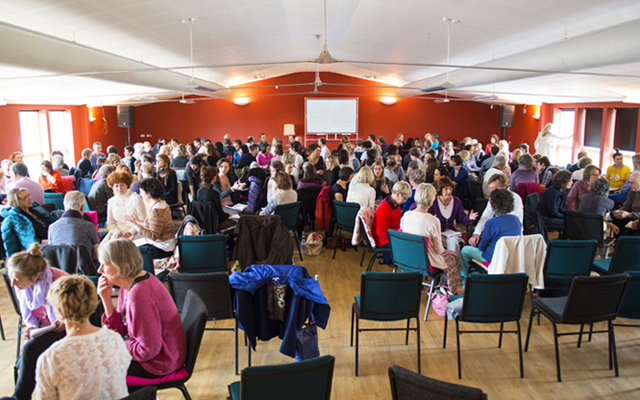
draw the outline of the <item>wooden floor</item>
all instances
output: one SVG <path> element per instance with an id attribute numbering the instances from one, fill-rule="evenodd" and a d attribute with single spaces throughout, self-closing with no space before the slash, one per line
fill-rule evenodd
<path id="1" fill-rule="evenodd" d="M 450 329 L 447 349 L 442 349 L 443 319 L 431 311 L 428 322 L 421 321 L 422 373 L 434 378 L 481 388 L 492 399 L 640 399 L 640 329 L 628 328 L 616 328 L 620 370 L 620 377 L 616 378 L 608 368 L 607 343 L 605 334 L 595 335 L 593 341 L 577 349 L 575 337 L 560 337 L 560 350 L 563 378 L 563 383 L 556 382 L 553 341 L 551 325 L 543 319 L 540 326 L 534 325 L 529 352 L 524 355 L 525 379 L 519 378 L 517 340 L 514 334 L 506 335 L 502 349 L 497 348 L 498 335 L 462 335 L 463 380 L 457 379 L 455 335 Z M 350 313 L 354 295 L 358 294 L 362 269 L 358 266 L 362 249 L 343 252 L 339 250 L 335 260 L 331 260 L 331 252 L 325 249 L 319 257 L 306 257 L 301 264 L 307 268 L 312 276 L 317 274 L 322 288 L 332 308 L 327 330 L 319 330 L 320 354 L 333 354 L 336 358 L 331 399 L 391 399 L 387 371 L 388 367 L 395 364 L 417 371 L 415 333 L 410 336 L 409 346 L 405 346 L 403 332 L 366 332 L 361 335 L 360 376 L 354 377 L 354 349 L 349 345 L 350 327 Z M 240 378 L 234 375 L 233 336 L 231 332 L 206 331 L 193 377 L 186 385 L 193 399 L 224 399 L 228 394 L 227 385 Z M 0 346 L 0 396 L 13 392 L 12 367 L 15 355 L 17 319 L 3 287 L 0 291 L 0 310 L 7 338 Z M 278 352 L 280 341 L 276 339 L 269 342 L 260 342 L 253 356 L 253 365 L 286 363 L 292 361 Z M 181 399 L 180 391 L 172 389 L 159 392 L 158 399 Z M 527 300 L 522 321 L 524 342 L 530 308 Z M 246 366 L 247 360 L 246 348 L 240 347 L 240 367 Z M 389 271 L 386 265 L 377 265 L 373 268 L 378 271 Z M 231 323 L 216 323 L 220 326 L 231 326 Z M 423 311 L 427 296 L 423 296 Z"/>

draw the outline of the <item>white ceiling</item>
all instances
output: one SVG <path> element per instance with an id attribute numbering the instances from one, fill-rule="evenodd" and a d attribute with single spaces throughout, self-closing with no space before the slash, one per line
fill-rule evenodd
<path id="1" fill-rule="evenodd" d="M 453 84 L 448 96 L 468 98 L 495 93 L 502 99 L 520 103 L 618 101 L 625 97 L 640 103 L 640 0 L 420 0 L 326 0 L 327 42 L 329 53 L 343 63 L 319 64 L 312 62 L 322 50 L 324 0 L 56 0 L 0 0 L 0 101 L 19 104 L 110 104 L 129 101 L 136 96 L 172 97 L 182 92 L 222 97 L 230 95 L 226 87 L 254 81 L 256 75 L 273 77 L 303 71 L 328 71 L 351 76 L 376 75 L 376 81 L 406 88 L 397 92 L 403 96 L 425 95 L 420 90 L 448 80 Z M 201 92 L 191 84 L 189 26 L 181 21 L 197 17 L 192 25 L 196 84 L 216 91 Z M 447 62 L 447 26 L 442 17 L 461 21 L 450 26 L 450 57 Z M 570 42 L 572 51 L 551 49 Z M 469 67 L 489 65 L 488 73 Z M 513 68 L 529 70 L 515 75 Z M 623 36 L 619 27 L 628 27 Z M 307 86 L 299 91 L 313 90 Z"/>

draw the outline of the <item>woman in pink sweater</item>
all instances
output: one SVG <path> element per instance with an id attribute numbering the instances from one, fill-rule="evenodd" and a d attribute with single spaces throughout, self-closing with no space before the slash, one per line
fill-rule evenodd
<path id="1" fill-rule="evenodd" d="M 143 270 L 143 260 L 140 252 L 131 240 L 123 239 L 115 239 L 102 244 L 99 249 L 99 257 L 101 264 L 99 271 L 101 275 L 98 286 L 98 292 L 104 307 L 103 323 L 109 328 L 118 332 L 126 339 L 126 347 L 133 358 L 127 375 L 151 379 L 157 378 L 173 373 L 182 367 L 186 359 L 186 338 L 176 306 L 163 284 L 156 278 Z M 111 299 L 113 285 L 120 287 L 117 307 L 113 306 Z"/>

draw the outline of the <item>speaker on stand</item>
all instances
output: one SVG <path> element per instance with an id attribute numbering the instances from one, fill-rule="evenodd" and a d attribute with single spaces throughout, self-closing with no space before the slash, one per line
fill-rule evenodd
<path id="1" fill-rule="evenodd" d="M 515 111 L 515 105 L 499 105 L 499 127 L 503 127 L 503 140 L 506 140 L 506 129 L 513 126 L 514 117 Z"/>
<path id="2" fill-rule="evenodd" d="M 125 128 L 127 129 L 126 145 L 130 145 L 131 141 L 130 140 L 130 128 L 133 127 L 134 119 L 134 110 L 133 106 L 128 106 L 118 105 L 117 108 L 117 117 L 118 127 Z"/>

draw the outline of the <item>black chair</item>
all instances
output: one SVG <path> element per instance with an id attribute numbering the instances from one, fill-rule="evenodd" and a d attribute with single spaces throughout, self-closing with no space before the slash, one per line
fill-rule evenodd
<path id="1" fill-rule="evenodd" d="M 157 389 L 153 386 L 145 386 L 138 390 L 125 397 L 119 400 L 155 400 L 158 398 L 156 397 Z"/>
<path id="2" fill-rule="evenodd" d="M 18 360 L 20 359 L 21 343 L 21 339 L 22 331 L 25 326 L 23 323 L 23 321 L 19 305 L 16 296 L 15 292 L 9 280 L 6 270 L 2 275 L 14 310 L 18 316 L 17 337 L 16 353 L 16 357 L 14 365 L 14 381 L 17 380 L 18 368 Z"/>
<path id="3" fill-rule="evenodd" d="M 605 248 L 604 241 L 603 219 L 602 215 L 594 213 L 588 213 L 568 210 L 565 212 L 564 227 L 564 239 L 569 240 L 596 240 L 599 248 Z"/>
<path id="4" fill-rule="evenodd" d="M 421 293 L 422 275 L 416 272 L 394 273 L 364 272 L 361 277 L 361 294 L 356 296 L 352 307 L 351 330 L 351 346 L 353 346 L 353 335 L 355 329 L 355 375 L 358 376 L 359 336 L 360 331 L 406 331 L 405 345 L 408 345 L 409 331 L 415 330 L 417 337 L 418 372 L 421 372 L 420 341 L 420 329 L 419 312 Z M 407 328 L 360 328 L 360 319 L 379 321 L 394 321 L 407 320 Z M 410 322 L 412 318 L 416 318 L 416 328 L 410 328 Z"/>
<path id="5" fill-rule="evenodd" d="M 361 206 L 357 203 L 334 201 L 333 203 L 335 208 L 337 228 L 336 243 L 332 258 L 335 259 L 336 252 L 341 239 L 345 239 L 342 231 L 352 233 L 354 229 L 356 217 Z"/>
<path id="6" fill-rule="evenodd" d="M 94 276 L 98 274 L 96 264 L 93 259 L 92 248 L 85 245 L 78 245 L 61 244 L 57 245 L 43 245 L 42 248 L 43 255 L 47 260 L 50 266 L 60 269 L 70 274 L 76 274 L 81 273 L 88 276 Z"/>
<path id="7" fill-rule="evenodd" d="M 238 374 L 238 322 L 235 316 L 228 277 L 227 273 L 219 272 L 212 273 L 170 273 L 168 279 L 169 290 L 175 302 L 179 312 L 183 311 L 183 304 L 188 291 L 192 290 L 202 299 L 207 308 L 207 319 L 210 321 L 217 321 L 230 319 L 234 319 L 234 328 L 205 328 L 205 330 L 220 331 L 233 331 L 235 335 L 235 373 Z"/>
<path id="8" fill-rule="evenodd" d="M 623 297 L 630 278 L 629 274 L 621 274 L 612 276 L 574 277 L 568 297 L 543 298 L 533 299 L 525 348 L 525 353 L 528 348 L 533 318 L 536 310 L 550 320 L 553 326 L 557 374 L 557 380 L 561 383 L 561 375 L 558 340 L 558 336 L 573 335 L 579 335 L 578 347 L 580 347 L 584 325 L 590 325 L 597 322 L 608 322 L 608 329 L 604 331 L 596 331 L 592 333 L 608 333 L 609 345 L 609 369 L 615 368 L 615 376 L 619 376 L 613 321 L 616 317 L 621 307 Z M 557 324 L 565 324 L 580 325 L 580 331 L 574 332 L 558 333 Z"/>
<path id="9" fill-rule="evenodd" d="M 395 365 L 388 369 L 392 396 L 392 400 L 414 400 L 418 399 L 439 400 L 486 400 L 488 396 L 479 389 L 467 386 L 445 382 L 424 376 Z"/>
<path id="10" fill-rule="evenodd" d="M 529 277 L 524 273 L 517 274 L 498 274 L 494 275 L 482 274 L 470 274 L 467 278 L 462 309 L 459 316 L 455 318 L 456 328 L 458 371 L 459 380 L 461 377 L 460 337 L 462 333 L 499 333 L 499 348 L 501 347 L 503 333 L 516 333 L 518 337 L 518 344 L 520 368 L 520 376 L 524 377 L 520 321 Z M 500 323 L 500 331 L 460 331 L 458 322 L 466 322 L 488 324 Z M 504 331 L 505 322 L 515 322 L 518 330 L 512 331 Z M 446 348 L 447 323 L 448 318 L 444 317 L 444 331 L 443 348 Z"/>
<path id="11" fill-rule="evenodd" d="M 317 199 L 322 188 L 320 187 L 308 187 L 306 188 L 297 189 L 298 197 L 301 203 L 301 210 L 302 220 L 303 226 L 308 225 L 310 230 L 315 230 L 315 215 L 316 205 Z"/>
<path id="12" fill-rule="evenodd" d="M 301 261 L 303 261 L 301 250 L 300 241 L 296 228 L 297 228 L 298 219 L 300 211 L 301 201 L 292 203 L 277 205 L 275 209 L 274 214 L 280 216 L 282 223 L 286 229 L 293 233 L 294 237 Z"/>
<path id="13" fill-rule="evenodd" d="M 471 176 L 468 180 L 469 196 L 467 200 L 467 208 L 470 209 L 474 207 L 476 199 L 484 199 L 482 184 L 481 180 L 477 178 L 471 178 Z"/>
<path id="14" fill-rule="evenodd" d="M 183 327 L 185 331 L 187 344 L 187 355 L 185 363 L 185 367 L 188 374 L 185 378 L 178 380 L 154 384 L 157 390 L 161 390 L 171 388 L 176 388 L 181 391 L 185 399 L 192 400 L 185 385 L 193 373 L 206 323 L 207 319 L 207 310 L 206 306 L 200 297 L 192 291 L 188 291 L 184 302 L 183 309 L 180 315 Z M 130 390 L 137 390 L 137 387 L 130 387 Z"/>

